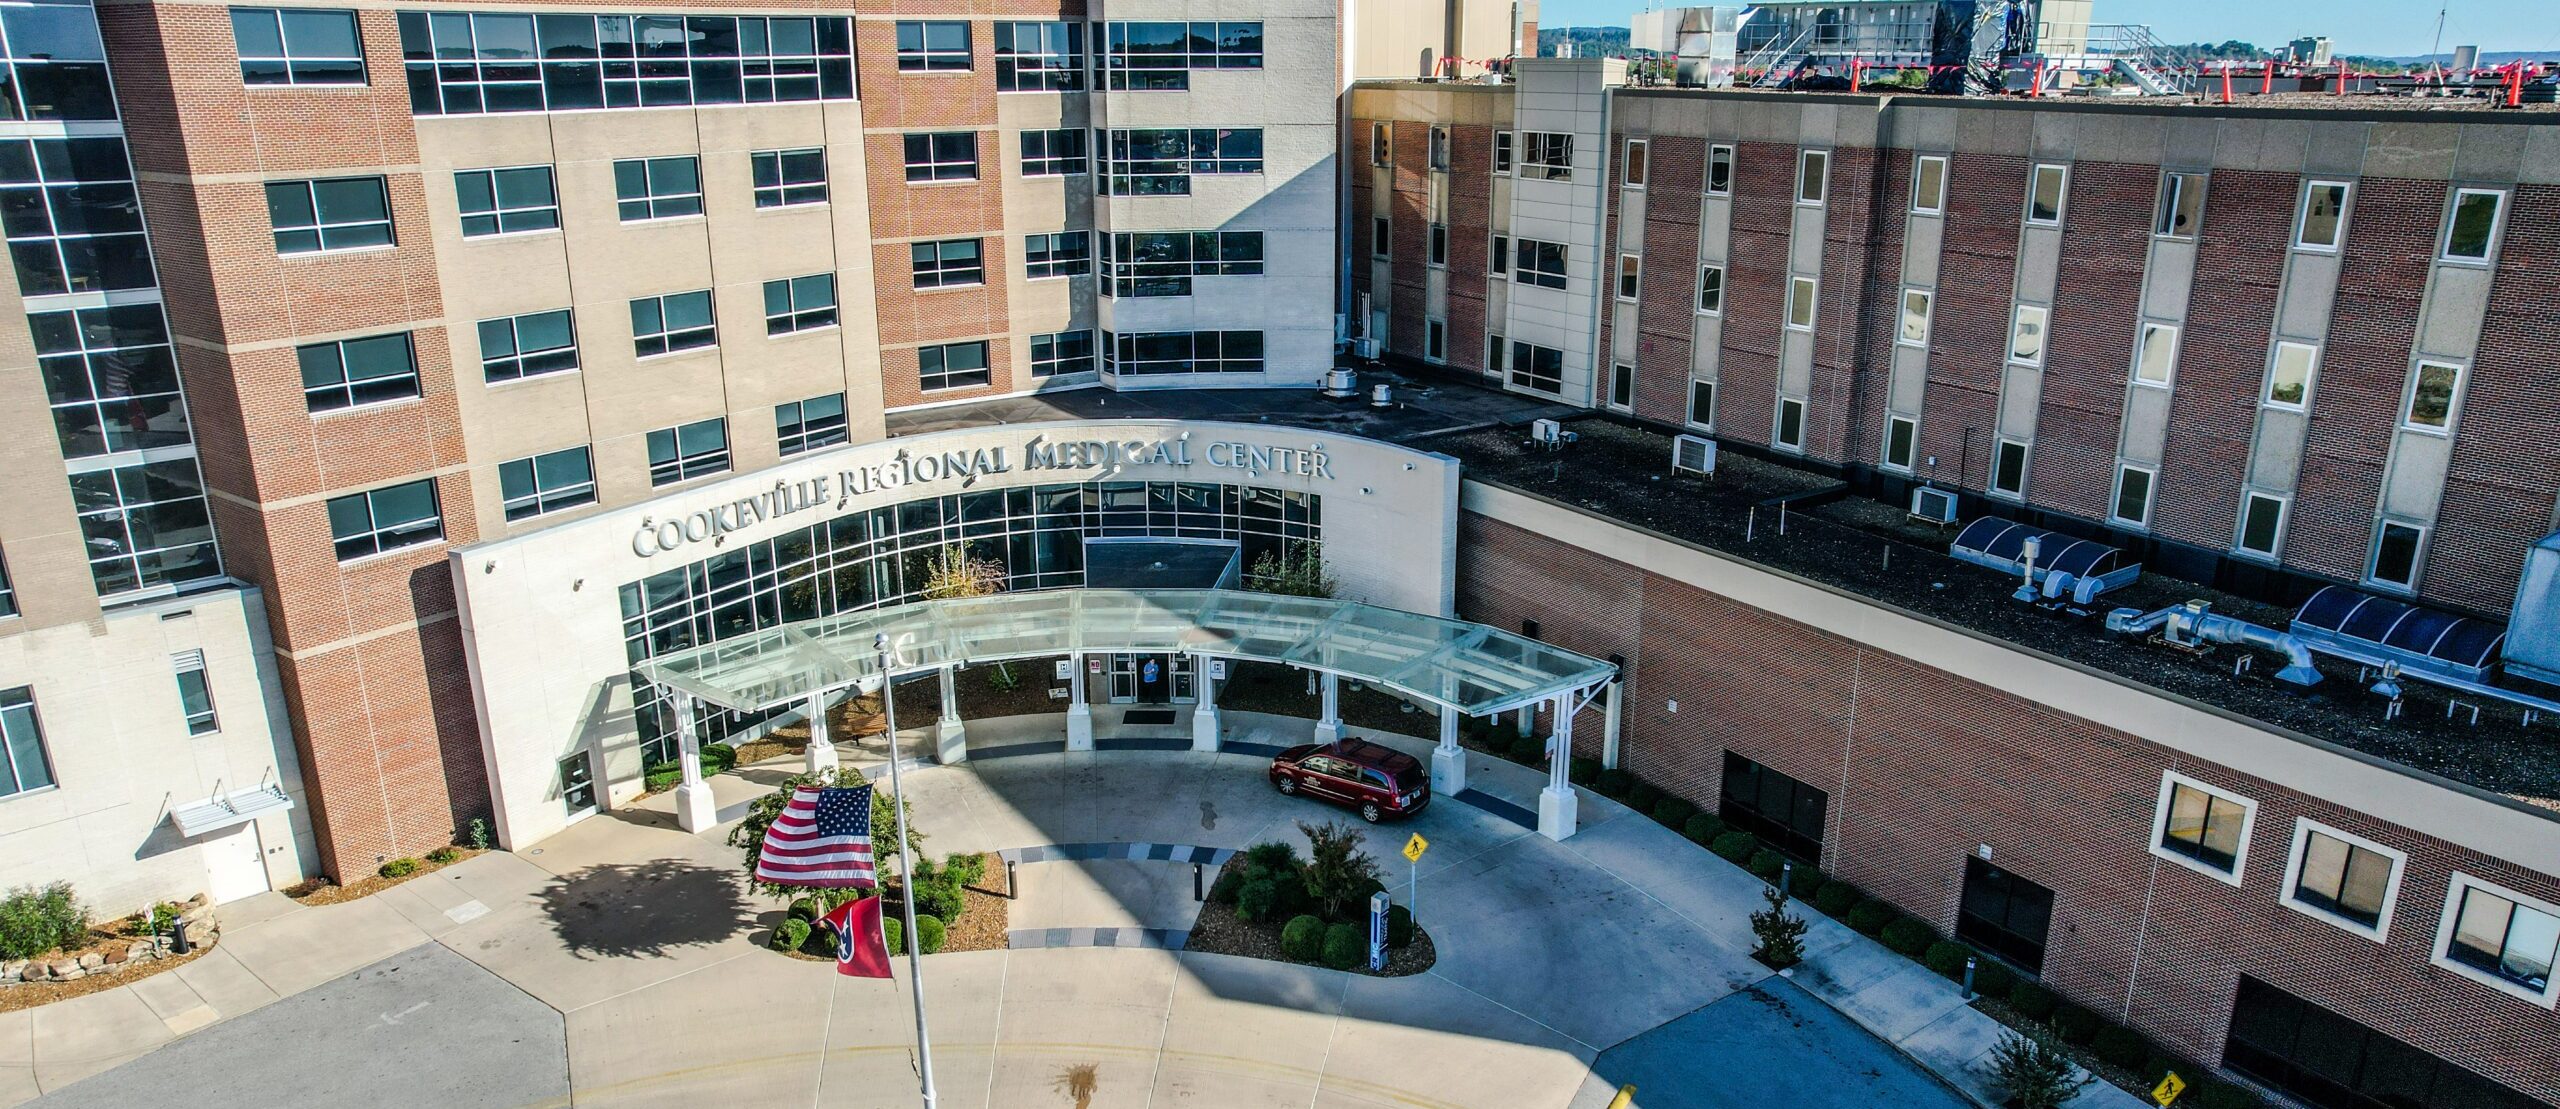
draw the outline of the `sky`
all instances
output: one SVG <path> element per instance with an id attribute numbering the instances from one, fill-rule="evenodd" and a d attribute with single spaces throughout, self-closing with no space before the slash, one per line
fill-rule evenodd
<path id="1" fill-rule="evenodd" d="M 2264 0 L 2233 3 L 2210 0 L 2095 0 L 2097 23 L 2146 23 L 2171 42 L 2243 40 L 2269 48 L 2306 34 L 2328 34 L 2340 52 L 2367 55 L 2425 54 L 2433 42 L 2438 7 L 2448 8 L 2444 36 L 2445 49 L 2468 43 L 2491 51 L 2560 49 L 2560 8 L 2545 0 Z M 1540 24 L 1547 26 L 1626 25 L 1629 13 L 1646 7 L 1642 0 L 1541 0 Z"/>

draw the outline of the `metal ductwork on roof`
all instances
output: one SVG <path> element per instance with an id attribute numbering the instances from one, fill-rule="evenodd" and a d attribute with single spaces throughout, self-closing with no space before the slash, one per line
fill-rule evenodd
<path id="1" fill-rule="evenodd" d="M 2213 643 L 2248 646 L 2286 654 L 2288 665 L 2277 674 L 2278 679 L 2305 688 L 2322 680 L 2308 646 L 2295 636 L 2233 617 L 2211 613 L 2207 601 L 2195 600 L 2146 614 L 2131 608 L 2113 610 L 2106 619 L 2107 629 L 2118 634 L 2156 633 L 2164 643 L 2194 651 Z"/>
<path id="2" fill-rule="evenodd" d="M 1981 517 L 1965 526 L 1950 546 L 1950 557 L 2022 578 L 2021 600 L 2069 601 L 2085 606 L 2101 595 L 2139 579 L 2141 564 L 2127 560 L 2119 548 L 1994 517 Z"/>

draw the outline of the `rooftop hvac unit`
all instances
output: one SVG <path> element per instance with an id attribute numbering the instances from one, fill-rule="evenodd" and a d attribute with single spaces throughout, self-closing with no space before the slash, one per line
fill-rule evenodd
<path id="1" fill-rule="evenodd" d="M 1560 446 L 1563 441 L 1561 424 L 1555 419 L 1540 418 L 1532 421 L 1530 438 L 1533 443 L 1550 447 Z"/>
<path id="2" fill-rule="evenodd" d="M 1362 338 L 1354 341 L 1353 346 L 1354 354 L 1360 358 L 1373 361 L 1379 358 L 1381 352 L 1380 341 L 1375 338 Z"/>
<path id="3" fill-rule="evenodd" d="M 1327 370 L 1324 376 L 1323 394 L 1328 397 L 1341 398 L 1350 398 L 1357 394 L 1357 376 L 1354 370 L 1347 368 L 1333 368 Z"/>
<path id="4" fill-rule="evenodd" d="M 1958 499 L 1954 492 L 1929 486 L 1914 488 L 1909 514 L 1912 518 L 1923 520 L 1942 526 L 1954 523 L 1957 519 Z"/>
<path id="5" fill-rule="evenodd" d="M 1702 436 L 1683 434 L 1675 436 L 1672 448 L 1671 467 L 1673 473 L 1689 472 L 1711 477 L 1716 470 L 1718 444 L 1713 440 Z"/>

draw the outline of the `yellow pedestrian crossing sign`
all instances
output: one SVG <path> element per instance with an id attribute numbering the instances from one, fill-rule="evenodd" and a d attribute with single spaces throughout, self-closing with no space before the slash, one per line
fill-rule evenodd
<path id="1" fill-rule="evenodd" d="M 1419 834 L 1415 832 L 1401 850 L 1403 855 L 1409 862 L 1417 863 L 1429 846 L 1428 841 Z"/>
<path id="2" fill-rule="evenodd" d="M 2159 1106 L 2167 1107 L 2179 1097 L 2188 1085 L 2176 1072 L 2167 1072 L 2152 1092 L 2152 1097 Z"/>

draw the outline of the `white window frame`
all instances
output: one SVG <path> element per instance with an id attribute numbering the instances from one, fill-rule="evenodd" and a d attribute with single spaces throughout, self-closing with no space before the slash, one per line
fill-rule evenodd
<path id="1" fill-rule="evenodd" d="M 1426 154 L 1426 170 L 1433 172 L 1445 173 L 1450 171 L 1452 148 L 1451 132 L 1446 126 L 1433 125 L 1428 132 Z"/>
<path id="2" fill-rule="evenodd" d="M 1650 173 L 1649 140 L 1640 138 L 1630 138 L 1625 142 L 1620 165 L 1620 177 L 1622 188 L 1634 191 L 1642 191 L 1648 183 Z M 1627 174 L 1627 167 L 1637 165 L 1638 151 L 1642 151 L 1642 174 Z"/>
<path id="3" fill-rule="evenodd" d="M 707 202 L 699 155 L 668 155 L 614 160 L 612 170 L 615 179 L 618 222 L 625 225 L 706 218 Z M 656 168 L 662 164 L 672 165 L 680 162 L 691 166 L 693 180 L 691 190 L 660 193 Z M 633 196 L 623 196 L 620 191 L 622 170 L 625 165 L 638 166 L 642 192 Z M 622 210 L 626 205 L 638 205 L 643 213 L 635 216 Z M 658 212 L 662 204 L 671 210 L 664 214 Z"/>
<path id="4" fill-rule="evenodd" d="M 2271 561 L 2280 561 L 2291 505 L 2292 497 L 2243 488 L 2239 516 L 2236 524 L 2233 542 L 2233 553 L 2240 556 Z M 2272 547 L 2264 552 L 2245 546 L 2250 505 L 2257 500 L 2273 501 L 2277 505 Z"/>
<path id="5" fill-rule="evenodd" d="M 2418 582 L 2423 576 L 2432 525 L 2385 518 L 2376 519 L 2372 540 L 2369 545 L 2367 565 L 2363 580 L 2367 586 L 2406 594 L 2415 593 Z M 2410 576 L 2407 583 L 2378 578 L 2380 550 L 2388 529 L 2394 527 L 2412 530 L 2418 533 L 2410 562 Z"/>
<path id="6" fill-rule="evenodd" d="M 1702 171 L 1702 194 L 1709 196 L 1730 197 L 1733 176 L 1737 164 L 1736 148 L 1731 144 L 1712 144 L 1709 148 L 1708 157 Z M 1726 177 L 1723 188 L 1716 187 L 1714 181 L 1714 167 L 1719 158 L 1724 162 Z"/>
<path id="7" fill-rule="evenodd" d="M 2013 307 L 2012 326 L 2005 360 L 2011 364 L 2032 367 L 2042 367 L 2049 348 L 2051 337 L 2049 308 L 2041 305 L 2021 303 Z M 2021 331 L 2026 314 L 2031 311 L 2037 314 L 2037 341 L 2032 357 L 2022 356 L 2018 353 Z"/>
<path id="8" fill-rule="evenodd" d="M 1623 412 L 1633 412 L 1637 385 L 1636 368 L 1633 364 L 1624 362 L 1613 362 L 1605 400 L 1608 409 Z M 1627 385 L 1625 402 L 1621 402 L 1617 395 L 1618 378 L 1622 372 L 1625 376 Z"/>
<path id="9" fill-rule="evenodd" d="M 902 73 L 971 73 L 974 63 L 974 30 L 966 20 L 940 20 L 913 19 L 899 21 L 893 31 L 894 69 Z M 957 49 L 932 45 L 932 33 L 938 26 L 945 29 L 955 25 L 961 29 L 964 44 Z M 894 31 L 910 25 L 917 27 L 917 45 L 912 49 L 896 43 Z"/>
<path id="10" fill-rule="evenodd" d="M 1907 285 L 1903 290 L 1896 324 L 1895 345 L 1925 349 L 1928 345 L 1933 324 L 1934 302 L 1934 290 Z M 1919 314 L 1920 334 L 1915 338 L 1909 335 L 1906 326 L 1911 317 L 1910 299 L 1915 296 L 1922 299 L 1922 307 Z"/>
<path id="11" fill-rule="evenodd" d="M 2386 941 L 2401 882 L 2406 870 L 2407 856 L 2404 852 L 2306 817 L 2297 817 L 2286 870 L 2279 892 L 2279 903 L 2343 930 L 2379 943 Z M 2327 909 L 2297 900 L 2296 896 L 2310 836 L 2315 832 L 2385 857 L 2391 862 L 2377 923 L 2370 927 L 2338 915 Z"/>
<path id="12" fill-rule="evenodd" d="M 2277 340 L 2271 348 L 2266 381 L 2262 389 L 2261 403 L 2268 407 L 2292 411 L 2304 411 L 2312 401 L 2318 378 L 2320 357 L 2322 352 L 2320 344 L 2298 342 L 2289 340 Z M 2276 398 L 2273 393 L 2277 383 L 2276 369 L 2280 365 L 2286 347 L 2309 351 L 2301 401 L 2284 401 Z"/>
<path id="13" fill-rule="evenodd" d="M 1827 201 L 1827 180 L 1830 149 L 1804 149 L 1799 151 L 1799 164 L 1794 196 L 1796 205 L 1808 207 L 1822 207 Z M 1809 184 L 1814 195 L 1807 196 Z M 1820 167 L 1815 166 L 1818 158 Z"/>
<path id="14" fill-rule="evenodd" d="M 2067 216 L 2070 172 L 2069 164 L 2041 163 L 2031 167 L 2023 218 L 2026 225 L 2044 227 L 2060 227 Z M 2036 199 L 2041 181 L 2048 172 L 2059 176 L 2053 216 L 2049 219 L 2038 219 L 2035 214 Z"/>
<path id="15" fill-rule="evenodd" d="M 1386 259 L 1390 257 L 1391 245 L 1391 229 L 1390 217 L 1373 215 L 1371 219 L 1372 223 L 1372 248 L 1371 257 L 1377 259 Z"/>
<path id="16" fill-rule="evenodd" d="M 2354 183 L 2349 181 L 2314 179 L 2306 182 L 2297 204 L 2297 214 L 2294 222 L 2293 249 L 2322 253 L 2336 253 L 2342 248 L 2352 210 Z M 2304 237 L 2307 230 L 2311 196 L 2316 190 L 2333 187 L 2339 190 L 2339 213 L 2334 232 L 2335 241 L 2324 244 L 2308 242 Z"/>
<path id="17" fill-rule="evenodd" d="M 2440 239 L 2438 260 L 2446 264 L 2472 266 L 2486 266 L 2492 264 L 2498 255 L 2506 210 L 2511 199 L 2510 193 L 2504 189 L 2464 187 L 2455 189 L 2446 210 L 2443 233 Z M 2496 205 L 2482 255 L 2476 257 L 2454 254 L 2451 250 L 2456 215 L 2464 198 L 2477 195 L 2493 197 Z"/>
<path id="18" fill-rule="evenodd" d="M 1887 414 L 1883 439 L 1880 445 L 1880 465 L 1885 469 L 1905 473 L 1912 472 L 1919 450 L 1917 417 Z M 1897 463 L 1892 456 L 1893 433 L 1896 425 L 1906 425 L 1910 427 L 1911 457 Z"/>
<path id="19" fill-rule="evenodd" d="M 2159 196 L 2154 214 L 2153 238 L 2171 241 L 2194 241 L 2198 231 L 2179 232 L 2171 228 L 2165 228 L 2161 225 L 2180 208 L 2189 191 L 2186 185 L 2191 181 L 2201 190 L 2208 177 L 2206 173 L 2167 169 L 2162 172 Z M 2199 208 L 2196 214 L 2199 228 L 2204 211 Z"/>
<path id="20" fill-rule="evenodd" d="M 1728 276 L 1726 264 L 1720 263 L 1705 263 L 1700 266 L 1696 294 L 1695 314 L 1706 316 L 1721 316 L 1723 300 L 1725 295 L 1725 281 Z M 1715 301 L 1712 307 L 1707 304 L 1705 295 L 1708 273 L 1715 273 Z"/>
<path id="21" fill-rule="evenodd" d="M 1448 267 L 1449 226 L 1446 222 L 1433 221 L 1426 227 L 1426 267 L 1434 269 L 1444 269 Z"/>
<path id="22" fill-rule="evenodd" d="M 1446 321 L 1429 317 L 1425 322 L 1424 361 L 1433 364 L 1446 364 Z"/>
<path id="23" fill-rule="evenodd" d="M 1392 163 L 1392 138 L 1391 123 L 1384 121 L 1372 121 L 1370 131 L 1370 143 L 1369 164 L 1373 167 L 1390 167 Z"/>
<path id="24" fill-rule="evenodd" d="M 2112 524 L 2127 525 L 2137 528 L 2147 528 L 2149 518 L 2155 508 L 2158 491 L 2159 468 L 2119 462 L 2109 504 L 2109 520 Z M 2128 518 L 2120 514 L 2126 477 L 2133 473 L 2141 473 L 2147 478 L 2141 518 Z"/>
<path id="25" fill-rule="evenodd" d="M 178 689 L 183 722 L 190 737 L 217 734 L 221 731 L 219 707 L 211 691 L 209 669 L 202 649 L 191 649 L 171 655 L 173 679 Z M 199 714 L 186 706 L 186 686 L 191 673 L 205 700 L 205 709 Z"/>
<path id="26" fill-rule="evenodd" d="M 1798 453 L 1803 453 L 1808 409 L 1804 399 L 1781 396 L 1775 408 L 1770 438 L 1771 445 L 1776 449 Z M 1786 414 L 1791 405 L 1796 413 L 1796 440 L 1792 443 L 1785 440 L 1780 433 L 1786 424 Z"/>
<path id="27" fill-rule="evenodd" d="M 2131 380 L 2135 386 L 2170 390 L 2174 385 L 2182 328 L 2178 324 L 2144 321 L 2138 326 Z M 2166 332 L 2167 346 L 2164 365 L 2160 367 L 2160 375 L 2156 380 L 2144 377 L 2144 372 L 2150 336 L 2156 332 Z"/>
<path id="28" fill-rule="evenodd" d="M 2235 887 L 2243 884 L 2250 842 L 2255 830 L 2256 801 L 2173 770 L 2163 771 L 2154 812 L 2146 831 L 2146 843 L 2151 854 Z M 2172 792 L 2179 784 L 2240 805 L 2243 811 L 2242 825 L 2231 872 L 2221 871 L 2202 861 L 2163 847 Z"/>
<path id="29" fill-rule="evenodd" d="M 1819 298 L 1819 279 L 1800 275 L 1790 277 L 1784 320 L 1785 329 L 1800 332 L 1812 332 L 1818 322 Z M 1796 308 L 1799 293 L 1804 294 L 1806 323 L 1796 323 Z"/>
<path id="30" fill-rule="evenodd" d="M 480 240 L 504 237 L 560 233 L 562 227 L 560 198 L 554 167 L 546 165 L 517 165 L 455 170 L 454 175 L 458 214 L 461 220 L 461 237 L 467 240 Z M 538 169 L 549 187 L 550 199 L 548 203 L 510 204 L 498 187 L 499 175 L 524 172 Z M 462 180 L 467 177 L 486 178 L 491 206 L 484 210 L 462 210 Z M 548 212 L 549 226 L 508 230 L 506 225 L 510 217 L 538 216 Z M 488 220 L 492 230 L 475 232 L 468 227 L 474 217 Z"/>
<path id="31" fill-rule="evenodd" d="M 1910 211 L 1915 214 L 1938 216 L 1944 213 L 1951 160 L 1945 155 L 1924 155 L 1915 155 L 1912 174 L 1913 186 Z M 1921 187 L 1926 177 L 1925 170 L 1932 162 L 1937 166 L 1938 186 L 1934 203 L 1925 203 Z"/>
<path id="32" fill-rule="evenodd" d="M 2469 367 L 2465 364 L 2445 359 L 2419 358 L 2412 363 L 2401 407 L 2400 429 L 2444 438 L 2451 436 L 2461 414 L 2461 404 Z M 2444 421 L 2440 426 L 2416 421 L 2414 410 L 2420 382 L 2426 369 L 2431 366 L 2453 371 L 2453 381 L 2447 401 Z"/>
<path id="33" fill-rule="evenodd" d="M 1716 414 L 1715 409 L 1719 400 L 1720 382 L 1713 379 L 1691 377 L 1688 381 L 1684 404 L 1687 410 L 1683 417 L 1689 426 L 1705 429 L 1713 429 Z M 1708 403 L 1704 420 L 1700 419 L 1696 403 L 1699 386 L 1705 386 Z"/>
<path id="34" fill-rule="evenodd" d="M 1491 147 L 1489 154 L 1491 172 L 1494 176 L 1509 177 L 1513 175 L 1514 162 L 1516 158 L 1516 139 L 1514 130 L 1503 129 L 1493 132 Z"/>
<path id="35" fill-rule="evenodd" d="M 1501 232 L 1489 232 L 1488 243 L 1488 275 L 1507 278 L 1511 267 L 1510 255 L 1511 241 L 1508 234 Z"/>
<path id="36" fill-rule="evenodd" d="M 1986 479 L 1986 495 L 2023 502 L 2025 488 L 2030 478 L 2032 465 L 2032 444 L 2029 440 L 2007 437 L 1995 438 Z M 2020 461 L 2017 489 L 1999 488 L 2000 456 L 2002 449 L 2010 446 L 2018 447 Z"/>
<path id="37" fill-rule="evenodd" d="M 2457 870 L 2451 876 L 2436 936 L 2430 951 L 2430 963 L 2548 1009 L 2560 1007 L 2560 972 L 2555 972 L 2546 988 L 2539 995 L 2521 985 L 2450 959 L 2446 953 L 2456 928 L 2463 892 L 2475 888 L 2545 914 L 2560 917 L 2560 906 Z"/>
<path id="38" fill-rule="evenodd" d="M 1623 252 L 1618 255 L 1618 265 L 1612 276 L 1615 298 L 1622 303 L 1635 303 L 1641 293 L 1642 263 L 1640 253 Z M 1628 286 L 1632 277 L 1635 290 L 1630 292 Z"/>

